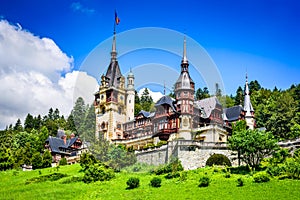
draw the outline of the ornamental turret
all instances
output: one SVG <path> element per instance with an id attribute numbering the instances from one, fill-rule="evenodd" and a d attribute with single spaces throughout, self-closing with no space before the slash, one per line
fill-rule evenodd
<path id="1" fill-rule="evenodd" d="M 177 109 L 180 113 L 179 133 L 179 137 L 181 137 L 187 139 L 191 139 L 192 118 L 193 114 L 194 94 L 195 91 L 194 86 L 194 82 L 191 78 L 189 74 L 189 69 L 188 71 L 189 63 L 187 58 L 186 45 L 186 38 L 184 37 L 183 51 L 183 55 L 181 63 L 181 72 L 179 77 L 175 85 L 175 94 L 177 102 Z"/>

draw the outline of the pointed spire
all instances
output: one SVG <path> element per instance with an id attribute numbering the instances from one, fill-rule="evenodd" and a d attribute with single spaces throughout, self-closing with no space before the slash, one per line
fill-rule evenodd
<path id="1" fill-rule="evenodd" d="M 114 61 L 117 59 L 116 44 L 116 36 L 115 25 L 114 27 L 114 32 L 112 46 L 111 56 L 111 60 Z"/>
<path id="2" fill-rule="evenodd" d="M 252 117 L 252 115 L 254 111 L 252 104 L 251 105 L 250 95 L 248 83 L 248 76 L 246 72 L 246 80 L 244 94 L 245 95 L 244 98 L 244 111 L 246 112 L 245 116 L 248 117 Z"/>
<path id="3" fill-rule="evenodd" d="M 245 95 L 249 95 L 250 94 L 249 90 L 248 81 L 248 76 L 246 72 L 246 78 L 245 91 L 244 90 Z"/>
<path id="4" fill-rule="evenodd" d="M 186 36 L 184 36 L 184 42 L 183 49 L 183 53 L 182 64 L 188 64 L 187 56 L 186 49 Z"/>

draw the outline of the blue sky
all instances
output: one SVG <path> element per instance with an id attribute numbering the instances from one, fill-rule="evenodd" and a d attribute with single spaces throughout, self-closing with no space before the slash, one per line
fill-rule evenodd
<path id="1" fill-rule="evenodd" d="M 264 86 L 270 88 L 276 86 L 283 89 L 298 81 L 298 76 L 300 69 L 299 59 L 300 49 L 300 28 L 299 15 L 300 3 L 296 1 L 271 0 L 255 1 L 221 1 L 157 1 L 109 1 L 83 0 L 79 1 L 63 0 L 47 0 L 43 1 L 35 0 L 24 1 L 8 0 L 1 1 L 0 14 L 3 18 L 13 23 L 19 23 L 22 27 L 39 36 L 51 38 L 66 54 L 74 57 L 75 68 L 78 68 L 88 53 L 102 41 L 111 36 L 113 27 L 114 9 L 117 9 L 121 22 L 118 28 L 119 32 L 141 27 L 162 27 L 186 33 L 204 47 L 217 65 L 223 78 L 227 93 L 234 93 L 238 85 L 242 85 L 246 70 L 248 71 L 250 80 L 256 79 Z"/>
<path id="2" fill-rule="evenodd" d="M 128 1 L 114 0 L 110 1 L 90 0 L 1 0 L 0 13 L 0 19 L 5 20 L 12 25 L 37 37 L 36 39 L 49 38 L 55 43 L 54 48 L 62 51 L 59 55 L 68 66 L 55 68 L 55 72 L 59 72 L 54 79 L 52 74 L 41 72 L 46 78 L 51 76 L 50 82 L 62 86 L 63 81 L 67 82 L 68 75 L 66 73 L 79 70 L 86 57 L 100 44 L 112 36 L 115 8 L 121 21 L 117 28 L 118 33 L 142 27 L 153 27 L 166 28 L 180 33 L 184 33 L 191 39 L 199 43 L 207 52 L 216 65 L 223 80 L 226 94 L 235 94 L 237 87 L 244 84 L 246 70 L 250 80 L 258 80 L 263 87 L 272 89 L 276 86 L 282 89 L 288 88 L 291 84 L 299 83 L 300 65 L 300 23 L 299 18 L 300 2 L 293 0 L 223 0 L 215 1 L 189 0 L 181 1 L 177 0 L 169 1 L 154 0 L 150 1 Z M 161 63 L 169 65 L 179 73 L 181 58 L 161 51 L 152 51 L 147 50 L 140 52 L 132 52 L 119 58 L 122 72 L 126 73 L 130 68 L 134 68 L 143 63 Z M 198 82 L 198 87 L 204 87 L 205 83 L 195 74 L 194 82 Z M 108 51 L 104 66 L 98 66 L 104 69 L 110 60 Z M 33 69 L 29 67 L 22 68 L 25 74 Z M 182 41 L 179 41 L 177 46 L 181 49 Z M 125 45 L 130 45 L 132 41 L 128 40 Z M 120 40 L 117 48 L 123 45 Z M 189 39 L 187 49 L 189 58 Z"/>

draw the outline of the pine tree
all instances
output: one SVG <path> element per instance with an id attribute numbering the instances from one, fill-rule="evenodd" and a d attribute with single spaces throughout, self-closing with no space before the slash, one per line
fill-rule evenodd
<path id="1" fill-rule="evenodd" d="M 16 131 L 23 131 L 23 129 L 22 124 L 20 119 L 18 119 L 13 129 Z"/>
<path id="2" fill-rule="evenodd" d="M 76 130 L 77 134 L 81 134 L 79 133 L 83 131 L 83 126 L 86 113 L 86 109 L 84 101 L 82 97 L 80 97 L 76 100 L 75 105 L 71 113 L 71 114 L 73 117 Z"/>
<path id="3" fill-rule="evenodd" d="M 25 119 L 24 126 L 25 131 L 30 132 L 34 127 L 34 119 L 32 115 L 28 113 Z"/>
<path id="4" fill-rule="evenodd" d="M 153 100 L 147 88 L 145 88 L 143 92 L 140 100 L 141 104 L 142 110 L 149 111 L 150 111 L 151 105 L 153 104 Z"/>
<path id="5" fill-rule="evenodd" d="M 93 105 L 91 105 L 87 111 L 87 113 L 86 117 L 84 121 L 84 129 L 83 133 L 81 137 L 85 137 L 83 138 L 88 141 L 93 141 L 95 138 L 95 133 L 96 123 L 95 118 L 96 118 L 95 114 L 95 110 Z"/>
<path id="6" fill-rule="evenodd" d="M 236 92 L 235 101 L 235 105 L 243 105 L 244 94 L 242 93 L 244 93 L 242 88 L 243 87 L 239 86 Z"/>
<path id="7" fill-rule="evenodd" d="M 42 160 L 42 167 L 44 168 L 51 167 L 52 162 L 52 158 L 51 153 L 47 150 L 46 150 L 43 155 Z"/>

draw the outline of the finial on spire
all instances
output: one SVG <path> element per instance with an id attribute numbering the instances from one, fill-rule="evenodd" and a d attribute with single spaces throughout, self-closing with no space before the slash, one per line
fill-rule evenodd
<path id="1" fill-rule="evenodd" d="M 113 40 L 112 45 L 111 58 L 112 62 L 114 59 L 114 62 L 117 58 L 116 45 L 116 25 L 118 25 L 120 21 L 120 19 L 118 18 L 116 10 L 115 11 L 115 16 L 114 25 Z"/>
<path id="2" fill-rule="evenodd" d="M 165 80 L 164 83 L 164 97 L 166 94 L 166 89 Z"/>
<path id="3" fill-rule="evenodd" d="M 245 95 L 249 95 L 250 94 L 249 90 L 248 81 L 248 75 L 246 72 L 246 77 L 245 90 Z"/>
<path id="4" fill-rule="evenodd" d="M 186 51 L 186 36 L 184 36 L 184 40 L 183 53 L 182 63 L 188 63 Z"/>

